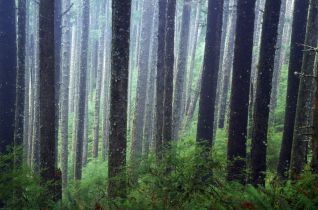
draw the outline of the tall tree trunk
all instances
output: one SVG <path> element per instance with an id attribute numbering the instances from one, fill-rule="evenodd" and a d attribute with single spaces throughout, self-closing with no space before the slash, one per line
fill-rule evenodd
<path id="1" fill-rule="evenodd" d="M 149 75 L 147 95 L 146 112 L 145 118 L 144 133 L 143 151 L 143 155 L 148 155 L 150 147 L 150 146 L 153 142 L 154 138 L 155 126 L 155 113 L 154 115 L 155 107 L 155 102 L 156 98 L 155 93 L 155 83 L 157 67 L 157 62 L 158 40 L 158 36 L 157 38 L 158 30 L 158 5 L 159 4 L 155 3 L 154 10 L 152 31 L 151 38 L 151 44 L 150 49 L 151 49 L 149 65 Z"/>
<path id="2" fill-rule="evenodd" d="M 111 76 L 110 126 L 109 152 L 108 157 L 109 162 L 108 167 L 108 176 L 109 180 L 108 187 L 108 194 L 110 198 L 122 197 L 126 197 L 126 183 L 125 176 L 127 133 L 127 101 L 128 97 L 129 55 L 130 22 L 131 8 L 131 0 L 121 1 L 123 0 L 112 0 L 112 26 L 113 30 L 112 37 L 111 68 L 112 69 Z"/>
<path id="3" fill-rule="evenodd" d="M 288 82 L 286 104 L 285 110 L 284 129 L 277 171 L 279 177 L 285 180 L 288 176 L 289 167 L 290 163 L 292 146 L 294 126 L 295 122 L 296 110 L 298 94 L 299 84 L 299 77 L 294 73 L 298 71 L 302 68 L 302 63 L 303 51 L 304 47 L 298 44 L 305 42 L 306 26 L 307 16 L 308 12 L 309 0 L 295 0 L 294 9 L 292 28 L 291 46 L 290 53 L 288 75 Z"/>
<path id="4" fill-rule="evenodd" d="M 99 145 L 99 139 L 100 111 L 101 97 L 102 77 L 102 72 L 104 61 L 104 55 L 105 31 L 107 20 L 106 20 L 101 24 L 100 28 L 100 32 L 101 34 L 98 41 L 98 59 L 97 74 L 96 78 L 97 80 L 96 84 L 95 103 L 94 123 L 93 150 L 93 158 L 97 158 L 98 157 Z M 106 13 L 106 5 L 109 6 L 106 3 L 106 0 L 104 0 L 102 6 L 100 14 L 106 16 L 105 11 Z"/>
<path id="5" fill-rule="evenodd" d="M 303 171 L 307 158 L 307 152 L 308 142 L 311 141 L 312 136 L 312 110 L 313 104 L 315 83 L 314 76 L 315 60 L 316 54 L 315 50 L 309 50 L 305 48 L 303 55 L 302 67 L 301 72 L 298 76 L 300 77 L 300 82 L 298 96 L 296 113 L 292 148 L 291 165 L 291 179 L 297 179 Z M 310 0 L 305 42 L 305 46 L 317 46 L 318 42 L 318 2 L 315 0 Z"/>
<path id="6" fill-rule="evenodd" d="M 173 139 L 175 140 L 179 139 L 179 132 L 182 119 L 184 99 L 183 100 L 185 86 L 185 82 L 187 70 L 188 55 L 190 32 L 191 2 L 190 0 L 184 0 L 182 16 L 179 46 L 177 65 L 177 70 L 175 86 L 175 90 L 173 100 L 173 121 L 172 119 L 173 127 Z"/>
<path id="7" fill-rule="evenodd" d="M 22 146 L 23 140 L 23 132 L 24 113 L 25 91 L 25 71 L 26 67 L 25 63 L 26 47 L 26 0 L 20 0 L 18 3 L 18 35 L 17 39 L 18 43 L 17 42 L 18 48 L 18 55 L 16 85 L 16 89 L 15 122 L 15 132 L 14 136 L 15 146 Z M 22 161 L 22 154 L 17 154 L 16 152 L 15 157 L 15 162 L 18 163 Z"/>
<path id="8" fill-rule="evenodd" d="M 49 187 L 50 195 L 55 200 L 59 200 L 61 197 L 61 189 L 59 189 L 60 173 L 56 167 L 57 162 L 56 133 L 55 127 L 56 109 L 55 96 L 56 92 L 55 83 L 55 75 L 54 66 L 55 62 L 54 28 L 54 5 L 55 1 L 41 0 L 39 6 L 39 62 L 40 66 L 39 77 L 39 108 L 40 126 L 40 160 L 41 176 L 46 183 L 53 182 L 53 185 Z"/>
<path id="9" fill-rule="evenodd" d="M 244 0 L 238 0 L 237 7 L 236 35 L 234 53 L 232 88 L 230 102 L 229 136 L 228 141 L 228 149 L 227 153 L 228 165 L 228 180 L 235 180 L 245 184 L 246 178 L 245 170 L 246 166 L 246 142 L 248 118 L 249 91 L 250 87 L 250 80 L 252 59 L 253 43 L 254 20 L 255 16 L 255 0 L 246 1 Z"/>
<path id="10" fill-rule="evenodd" d="M 174 54 L 174 48 L 175 26 L 176 2 L 176 0 L 168 0 L 167 3 L 166 31 L 165 42 L 165 68 L 164 91 L 164 114 L 163 137 L 163 143 L 166 148 L 172 139 L 172 110 L 173 88 L 173 79 L 175 55 Z"/>
<path id="11" fill-rule="evenodd" d="M 312 154 L 311 167 L 313 172 L 317 174 L 318 172 L 318 76 L 318 57 L 316 53 L 315 73 L 316 78 L 314 102 L 313 117 L 313 127 L 312 146 Z"/>
<path id="12" fill-rule="evenodd" d="M 226 42 L 227 44 L 227 48 L 225 51 L 225 55 L 223 63 L 223 72 L 224 70 L 223 84 L 221 98 L 219 113 L 219 122 L 218 127 L 222 129 L 224 128 L 225 124 L 226 113 L 228 109 L 228 98 L 230 86 L 230 79 L 233 65 L 234 49 L 235 38 L 236 20 L 236 12 L 234 6 L 236 1 L 234 1 L 230 12 L 231 16 L 230 24 L 227 38 Z"/>
<path id="13" fill-rule="evenodd" d="M 208 10 L 206 40 L 204 59 L 203 70 L 201 77 L 202 77 L 202 80 L 200 96 L 199 109 L 197 131 L 197 142 L 204 145 L 209 152 L 212 146 L 214 118 L 215 109 L 216 101 L 216 93 L 218 73 L 219 69 L 221 41 L 222 31 L 222 24 L 224 0 L 216 0 L 218 1 L 209 0 L 208 6 Z"/>
<path id="14" fill-rule="evenodd" d="M 266 161 L 268 123 L 270 99 L 271 93 L 273 72 L 277 38 L 277 33 L 279 21 L 281 2 L 280 0 L 267 0 L 265 4 L 263 27 L 261 37 L 261 41 L 259 61 L 258 67 L 257 82 L 253 120 L 254 125 L 252 138 L 251 161 L 252 170 L 251 181 L 253 185 L 265 185 Z"/>
<path id="15" fill-rule="evenodd" d="M 69 99 L 69 86 L 71 62 L 71 46 L 74 46 L 72 42 L 73 38 L 72 37 L 72 31 L 70 20 L 71 22 L 71 16 L 69 12 L 63 16 L 63 23 L 64 29 L 63 27 L 62 42 L 62 55 L 61 59 L 62 63 L 61 86 L 61 119 L 60 123 L 61 135 L 61 158 L 62 180 L 62 186 L 64 190 L 67 185 L 68 177 L 68 153 L 69 155 L 68 148 L 68 142 L 69 137 L 68 133 L 69 113 L 69 105 L 68 107 Z M 70 0 L 65 0 L 63 6 L 63 11 L 70 7 Z"/>
<path id="16" fill-rule="evenodd" d="M 81 47 L 81 60 L 79 76 L 79 88 L 78 111 L 78 118 L 76 126 L 77 127 L 76 132 L 76 142 L 75 161 L 74 176 L 75 180 L 80 180 L 82 176 L 82 165 L 83 149 L 84 127 L 85 111 L 86 91 L 87 75 L 88 49 L 89 27 L 89 17 L 90 11 L 89 0 L 83 0 L 82 16 L 82 24 Z"/>
<path id="17" fill-rule="evenodd" d="M 155 144 L 156 154 L 159 158 L 161 153 L 162 148 L 164 119 L 164 91 L 165 69 L 165 44 L 166 16 L 167 0 L 159 0 L 158 17 L 158 44 L 157 63 L 157 67 L 156 90 L 156 124 Z"/>
<path id="18" fill-rule="evenodd" d="M 16 59 L 17 55 L 16 48 L 16 20 L 15 5 L 15 1 L 0 1 L 0 146 L 0 155 L 7 151 L 8 147 L 13 146 L 14 140 L 14 127 L 15 113 L 16 89 L 17 63 Z"/>
<path id="19" fill-rule="evenodd" d="M 153 18 L 154 6 L 154 2 L 151 0 L 145 0 L 143 6 L 142 19 L 141 23 L 142 25 L 140 39 L 140 51 L 138 71 L 137 90 L 136 102 L 135 109 L 132 134 L 131 159 L 132 161 L 136 161 L 140 157 L 142 153 L 143 131 L 144 125 L 145 111 L 147 91 L 147 86 L 149 67 L 150 44 Z"/>
<path id="20" fill-rule="evenodd" d="M 287 1 L 283 0 L 281 4 L 280 17 L 278 29 L 278 33 L 277 40 L 275 57 L 273 75 L 272 89 L 271 96 L 270 112 L 270 116 L 272 123 L 275 119 L 272 118 L 274 118 L 274 112 L 276 108 L 277 104 L 278 89 L 279 87 L 280 75 L 283 62 L 282 57 L 283 59 L 283 55 L 284 49 L 283 40 L 284 30 L 286 25 L 286 21 L 287 17 L 285 17 L 286 15 L 286 11 Z"/>

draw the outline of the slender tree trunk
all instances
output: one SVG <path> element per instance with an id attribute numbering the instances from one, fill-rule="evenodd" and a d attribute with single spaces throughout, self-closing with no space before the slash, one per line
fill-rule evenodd
<path id="1" fill-rule="evenodd" d="M 26 64 L 25 66 L 26 43 L 26 0 L 20 0 L 18 3 L 18 33 L 17 42 L 18 49 L 17 47 L 18 53 L 17 51 L 18 56 L 16 82 L 15 117 L 15 133 L 14 135 L 15 147 L 22 146 L 23 140 L 23 132 L 24 113 L 25 91 L 25 72 Z M 15 161 L 18 165 L 22 160 L 22 154 L 16 153 L 15 156 Z"/>
<path id="2" fill-rule="evenodd" d="M 316 78 L 316 83 L 314 100 L 313 119 L 313 127 L 312 146 L 312 158 L 311 167 L 313 172 L 317 174 L 318 172 L 318 76 L 317 78 L 318 72 L 318 58 L 317 54 L 318 52 L 316 52 L 315 74 Z M 317 11 L 317 8 L 316 9 Z"/>
<path id="3" fill-rule="evenodd" d="M 308 142 L 311 141 L 312 135 L 312 111 L 314 95 L 315 81 L 314 74 L 316 51 L 305 48 L 303 55 L 302 68 L 301 72 L 298 76 L 300 77 L 300 84 L 299 88 L 295 121 L 292 149 L 291 164 L 291 178 L 295 180 L 299 177 L 303 170 L 307 159 L 307 152 Z M 309 7 L 309 13 L 307 23 L 305 43 L 306 46 L 318 46 L 318 1 L 314 0 L 310 0 Z"/>
<path id="4" fill-rule="evenodd" d="M 290 53 L 288 75 L 288 82 L 286 104 L 285 110 L 284 129 L 277 171 L 278 175 L 281 179 L 286 179 L 288 176 L 289 167 L 290 163 L 293 137 L 294 126 L 295 122 L 296 110 L 298 94 L 299 84 L 299 79 L 295 72 L 297 72 L 302 68 L 303 46 L 298 44 L 305 42 L 306 26 L 307 17 L 308 11 L 309 0 L 295 0 L 294 9 L 292 28 L 291 46 Z"/>
<path id="5" fill-rule="evenodd" d="M 272 120 L 271 118 L 272 123 L 275 119 L 273 119 L 274 117 L 274 112 L 276 108 L 277 104 L 278 89 L 279 87 L 280 75 L 283 62 L 282 58 L 283 58 L 284 47 L 283 43 L 283 39 L 284 31 L 286 24 L 286 9 L 287 1 L 283 0 L 281 4 L 280 17 L 278 29 L 278 33 L 277 40 L 275 57 L 273 75 L 272 89 L 271 96 L 270 113 Z"/>
<path id="6" fill-rule="evenodd" d="M 126 183 L 125 168 L 126 164 L 127 124 L 127 109 L 129 66 L 129 48 L 130 28 L 131 0 L 121 1 L 123 0 L 112 0 L 112 26 L 113 30 L 112 37 L 111 68 L 112 69 L 111 76 L 111 88 L 110 119 L 110 135 L 108 161 L 109 159 L 108 170 L 108 176 L 109 180 L 108 185 L 108 194 L 110 198 L 122 197 L 126 197 Z M 117 177 L 121 175 L 119 180 Z"/>
<path id="7" fill-rule="evenodd" d="M 131 158 L 132 162 L 138 160 L 142 154 L 143 131 L 144 125 L 145 113 L 147 90 L 147 86 L 149 67 L 150 44 L 153 18 L 153 12 L 154 4 L 152 0 L 145 0 L 143 6 L 142 19 L 141 24 L 142 24 L 141 28 L 140 45 L 141 45 L 140 49 L 139 64 L 138 69 L 137 92 L 135 109 L 132 134 Z"/>
<path id="8" fill-rule="evenodd" d="M 93 158 L 97 158 L 98 157 L 99 145 L 99 139 L 100 111 L 101 97 L 102 77 L 102 72 L 104 61 L 104 51 L 105 35 L 105 31 L 107 20 L 105 20 L 102 24 L 100 28 L 100 30 L 101 36 L 99 37 L 98 44 L 98 61 L 96 82 L 95 103 L 94 124 L 93 154 Z M 107 5 L 105 0 L 102 5 L 101 11 L 101 15 L 105 15 L 106 17 L 106 5 L 108 6 L 108 4 Z"/>
<path id="9" fill-rule="evenodd" d="M 246 176 L 245 172 L 246 166 L 246 142 L 248 118 L 249 91 L 250 87 L 250 80 L 252 59 L 253 41 L 254 22 L 255 14 L 255 0 L 246 1 L 244 0 L 238 0 L 237 7 L 236 35 L 234 53 L 232 88 L 230 102 L 229 136 L 228 143 L 227 160 L 228 158 L 228 180 L 235 180 L 245 184 L 246 180 Z"/>
<path id="10" fill-rule="evenodd" d="M 177 70 L 175 86 L 175 90 L 173 100 L 173 121 L 172 119 L 173 127 L 173 139 L 175 140 L 179 139 L 179 132 L 182 119 L 183 109 L 183 99 L 185 86 L 185 82 L 187 70 L 188 55 L 190 32 L 191 2 L 190 0 L 184 0 L 182 16 L 179 46 L 177 65 Z"/>
<path id="11" fill-rule="evenodd" d="M 165 61 L 164 59 L 165 67 L 164 92 L 164 114 L 163 137 L 163 143 L 166 148 L 172 139 L 172 110 L 173 88 L 173 83 L 174 63 L 175 59 L 174 52 L 174 48 L 175 26 L 176 2 L 176 0 L 168 0 L 167 3 L 166 29 L 165 44 Z"/>
<path id="12" fill-rule="evenodd" d="M 156 90 L 156 131 L 155 144 L 156 154 L 159 158 L 161 153 L 163 142 L 163 137 L 164 115 L 164 96 L 165 64 L 165 48 L 166 20 L 166 16 L 167 0 L 159 0 L 158 17 L 158 44 L 157 63 L 157 67 Z"/>
<path id="13" fill-rule="evenodd" d="M 224 1 L 222 0 L 215 1 L 209 0 L 208 7 L 207 27 L 206 40 L 204 60 L 202 76 L 202 80 L 200 96 L 199 109 L 198 119 L 197 134 L 197 142 L 204 145 L 209 152 L 212 146 L 214 118 L 215 109 L 216 101 L 216 93 L 218 73 L 219 69 L 221 41 L 222 31 L 222 25 L 223 11 Z"/>
<path id="14" fill-rule="evenodd" d="M 226 42 L 228 47 L 227 48 L 225 52 L 225 55 L 223 65 L 224 75 L 223 80 L 223 84 L 221 98 L 219 113 L 219 122 L 218 127 L 222 129 L 224 128 L 227 109 L 228 107 L 228 98 L 230 86 L 230 79 L 233 65 L 234 49 L 235 38 L 236 20 L 236 12 L 234 8 L 234 5 L 232 5 L 233 8 L 231 12 L 231 19 L 228 34 L 227 40 Z"/>
<path id="15" fill-rule="evenodd" d="M 268 126 L 269 110 L 272 82 L 274 63 L 277 39 L 277 33 L 279 21 L 281 2 L 280 0 L 267 0 L 265 4 L 263 27 L 261 37 L 260 55 L 258 67 L 257 82 L 253 120 L 254 125 L 252 139 L 251 159 L 252 171 L 252 179 L 251 181 L 253 185 L 265 185 L 266 162 L 267 138 Z"/>
<path id="16" fill-rule="evenodd" d="M 62 186 L 64 190 L 67 185 L 68 177 L 68 157 L 69 151 L 68 153 L 69 137 L 68 133 L 69 113 L 69 105 L 68 107 L 69 100 L 69 91 L 71 60 L 71 46 L 74 46 L 72 42 L 73 38 L 72 37 L 72 31 L 70 20 L 71 22 L 71 16 L 69 12 L 63 16 L 63 23 L 64 29 L 63 27 L 62 42 L 62 55 L 61 59 L 62 63 L 61 82 L 62 80 L 61 87 L 61 119 L 60 123 L 61 137 L 61 158 L 62 180 Z M 70 7 L 70 0 L 65 0 L 63 6 L 63 11 Z"/>
<path id="17" fill-rule="evenodd" d="M 83 0 L 83 5 L 82 12 L 83 16 L 82 23 L 81 48 L 81 60 L 79 76 L 79 88 L 78 111 L 78 118 L 76 126 L 77 127 L 76 132 L 76 142 L 75 161 L 74 176 L 75 180 L 80 180 L 82 176 L 82 167 L 83 147 L 84 129 L 85 109 L 87 74 L 88 51 L 89 25 L 89 15 L 90 13 L 89 0 Z"/>

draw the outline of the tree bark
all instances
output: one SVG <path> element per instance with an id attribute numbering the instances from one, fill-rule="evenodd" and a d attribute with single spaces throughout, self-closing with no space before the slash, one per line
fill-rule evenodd
<path id="1" fill-rule="evenodd" d="M 215 1 L 209 0 L 208 6 L 208 10 L 206 40 L 204 59 L 203 70 L 202 75 L 202 82 L 201 86 L 199 108 L 197 131 L 197 136 L 196 138 L 197 142 L 205 146 L 208 151 L 211 149 L 214 130 L 213 131 L 214 121 L 214 117 L 216 101 L 216 93 L 218 73 L 219 69 L 221 41 L 222 31 L 223 7 L 224 1 L 222 0 Z"/>
<path id="2" fill-rule="evenodd" d="M 288 76 L 288 82 L 286 104 L 285 110 L 284 129 L 277 171 L 278 175 L 281 179 L 286 179 L 288 176 L 291 154 L 293 137 L 293 133 L 295 121 L 297 101 L 298 96 L 299 82 L 299 78 L 294 73 L 298 71 L 302 68 L 303 46 L 298 44 L 305 42 L 306 25 L 308 10 L 309 0 L 295 0 L 294 6 L 294 10 L 292 28 L 292 32 L 289 63 Z"/>
<path id="3" fill-rule="evenodd" d="M 82 15 L 83 13 L 82 22 L 81 45 L 81 60 L 79 76 L 79 88 L 78 111 L 78 118 L 76 126 L 77 127 L 76 132 L 76 142 L 75 161 L 74 176 L 75 180 L 80 180 L 82 176 L 82 169 L 83 147 L 84 130 L 85 108 L 86 93 L 87 75 L 88 49 L 89 27 L 89 17 L 90 11 L 89 0 L 84 0 L 83 2 Z"/>
<path id="4" fill-rule="evenodd" d="M 130 28 L 131 0 L 121 1 L 123 0 L 112 0 L 112 26 L 113 30 L 112 37 L 111 68 L 112 69 L 111 76 L 110 126 L 109 152 L 108 157 L 109 162 L 108 167 L 108 176 L 109 180 L 108 185 L 108 194 L 110 198 L 122 197 L 121 198 L 126 197 L 126 178 L 125 174 L 126 158 L 127 130 L 127 109 L 129 66 L 129 48 Z"/>
<path id="5" fill-rule="evenodd" d="M 179 139 L 179 134 L 181 122 L 182 121 L 184 98 L 183 100 L 185 86 L 185 82 L 187 70 L 188 55 L 190 32 L 191 2 L 190 0 L 184 0 L 181 24 L 178 56 L 177 63 L 177 70 L 175 85 L 175 90 L 173 100 L 173 118 L 172 122 L 173 126 L 173 139 L 175 140 Z"/>
<path id="6" fill-rule="evenodd" d="M 261 40 L 259 62 L 258 66 L 257 83 L 255 98 L 255 104 L 253 118 L 254 127 L 252 136 L 251 163 L 252 168 L 251 181 L 253 185 L 265 185 L 266 162 L 267 138 L 268 126 L 269 110 L 272 82 L 274 63 L 277 39 L 277 33 L 279 21 L 281 2 L 280 0 L 267 0 L 265 5 L 262 34 L 261 35 Z"/>
<path id="7" fill-rule="evenodd" d="M 315 82 L 314 73 L 316 52 L 307 48 L 306 46 L 317 46 L 318 42 L 318 2 L 315 0 L 310 0 L 309 7 L 309 13 L 307 21 L 307 25 L 305 42 L 305 49 L 303 53 L 302 69 L 300 75 L 299 73 L 300 80 L 297 104 L 292 148 L 291 165 L 291 179 L 298 179 L 303 170 L 306 163 L 307 157 L 307 151 L 308 143 L 312 138 L 312 113 L 314 94 Z"/>
<path id="8" fill-rule="evenodd" d="M 253 42 L 254 21 L 255 15 L 255 0 L 246 1 L 244 0 L 238 0 L 237 7 L 236 36 L 234 52 L 232 87 L 230 102 L 229 136 L 228 141 L 227 160 L 228 158 L 228 171 L 227 178 L 231 181 L 233 180 L 238 181 L 244 184 L 246 181 L 246 176 L 245 172 L 246 166 L 246 142 L 248 118 L 249 91 L 250 87 L 250 81 L 252 60 Z"/>

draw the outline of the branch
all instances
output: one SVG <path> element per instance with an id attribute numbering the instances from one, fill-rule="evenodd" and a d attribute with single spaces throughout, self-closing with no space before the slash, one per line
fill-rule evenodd
<path id="1" fill-rule="evenodd" d="M 62 17 L 70 11 L 74 5 L 74 3 L 73 3 L 61 14 L 61 18 Z"/>
<path id="2" fill-rule="evenodd" d="M 298 44 L 299 46 L 303 46 L 305 49 L 302 51 L 308 52 L 313 51 L 317 53 L 318 53 L 318 47 L 315 47 L 304 44 Z"/>

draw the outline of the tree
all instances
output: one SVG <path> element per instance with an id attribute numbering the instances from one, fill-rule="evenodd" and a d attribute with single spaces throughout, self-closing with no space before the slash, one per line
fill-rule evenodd
<path id="1" fill-rule="evenodd" d="M 149 69 L 150 46 L 151 34 L 153 24 L 154 2 L 151 0 L 144 0 L 142 12 L 142 19 L 141 23 L 142 25 L 140 39 L 140 50 L 138 70 L 137 89 L 136 103 L 133 123 L 131 155 L 131 160 L 135 161 L 140 158 L 142 152 L 143 132 L 146 107 L 147 87 L 148 75 Z"/>
<path id="2" fill-rule="evenodd" d="M 265 185 L 266 161 L 268 122 L 272 83 L 273 72 L 277 38 L 277 33 L 279 21 L 281 2 L 280 0 L 266 0 L 263 21 L 263 27 L 261 37 L 261 41 L 259 61 L 258 67 L 257 82 L 254 107 L 253 122 L 254 123 L 252 139 L 251 160 L 252 172 L 251 179 L 253 185 Z"/>
<path id="3" fill-rule="evenodd" d="M 230 12 L 231 16 L 230 25 L 229 24 L 228 35 L 226 41 L 227 45 L 227 49 L 224 51 L 225 55 L 223 63 L 223 69 L 224 73 L 223 78 L 223 85 L 222 89 L 220 106 L 219 113 L 219 122 L 218 127 L 220 128 L 224 128 L 225 124 L 226 114 L 228 110 L 228 98 L 230 86 L 230 81 L 233 63 L 234 49 L 235 38 L 236 20 L 236 12 L 234 8 L 234 5 L 231 5 L 232 8 Z M 232 3 L 235 4 L 235 1 Z"/>
<path id="4" fill-rule="evenodd" d="M 112 36 L 111 67 L 111 93 L 110 100 L 111 98 L 110 107 L 110 131 L 108 162 L 108 176 L 109 180 L 108 187 L 108 194 L 110 198 L 125 197 L 126 195 L 125 167 L 126 163 L 127 125 L 127 101 L 128 97 L 129 55 L 130 21 L 131 9 L 131 1 L 129 0 L 124 1 L 120 0 L 112 0 L 112 25 L 113 29 Z M 116 177 L 121 174 L 121 177 Z"/>
<path id="5" fill-rule="evenodd" d="M 61 84 L 61 119 L 60 123 L 61 137 L 61 158 L 62 180 L 62 186 L 64 189 L 67 185 L 68 175 L 68 145 L 69 145 L 68 141 L 69 137 L 68 133 L 69 111 L 69 105 L 68 107 L 69 99 L 69 82 L 70 78 L 71 58 L 71 44 L 72 39 L 71 22 L 71 17 L 70 13 L 66 13 L 63 17 L 62 21 L 64 26 L 62 36 L 62 57 L 61 63 L 62 61 Z M 70 0 L 66 0 L 63 4 L 63 10 L 65 10 L 71 6 Z"/>
<path id="6" fill-rule="evenodd" d="M 248 112 L 250 81 L 252 60 L 253 38 L 255 12 L 255 0 L 246 1 L 244 0 L 238 0 L 237 5 L 236 37 L 235 43 L 232 82 L 232 88 L 230 102 L 229 136 L 228 141 L 227 160 L 228 158 L 228 180 L 236 180 L 245 183 L 246 153 L 246 138 L 247 134 Z"/>
<path id="7" fill-rule="evenodd" d="M 159 0 L 158 17 L 158 44 L 157 63 L 157 67 L 156 90 L 156 122 L 155 147 L 157 156 L 160 157 L 161 149 L 162 149 L 164 118 L 164 91 L 165 69 L 164 70 L 165 63 L 165 44 L 166 16 L 167 0 Z"/>
<path id="8" fill-rule="evenodd" d="M 78 111 L 78 118 L 76 126 L 77 127 L 76 132 L 76 143 L 74 172 L 74 176 L 75 180 L 80 180 L 82 175 L 82 169 L 83 147 L 84 130 L 85 110 L 86 93 L 87 79 L 87 73 L 88 51 L 89 25 L 89 17 L 90 11 L 89 0 L 83 0 L 82 15 L 83 13 L 82 22 L 81 45 L 81 59 L 79 77 L 79 88 Z"/>
<path id="9" fill-rule="evenodd" d="M 308 0 L 295 0 L 294 6 L 294 10 L 292 28 L 291 46 L 290 52 L 288 74 L 288 82 L 285 111 L 284 128 L 282 141 L 278 165 L 277 170 L 278 176 L 282 179 L 286 179 L 288 176 L 289 167 L 291 155 L 293 136 L 294 127 L 296 111 L 298 93 L 299 85 L 299 79 L 295 72 L 298 72 L 302 66 L 303 48 L 300 44 L 305 42 L 306 26 L 309 2 Z"/>
<path id="10" fill-rule="evenodd" d="M 46 183 L 52 182 L 54 183 L 50 188 L 51 197 L 56 200 L 60 199 L 61 195 L 58 182 L 59 182 L 59 172 L 56 167 L 57 163 L 56 156 L 57 151 L 56 142 L 55 118 L 56 116 L 55 112 L 56 108 L 55 99 L 55 75 L 54 66 L 55 62 L 54 32 L 54 5 L 55 1 L 41 0 L 39 4 L 39 64 L 40 68 L 39 73 L 39 108 L 40 126 L 39 130 L 40 132 L 39 136 L 40 142 L 40 162 L 41 176 Z"/>
<path id="11" fill-rule="evenodd" d="M 179 138 L 179 132 L 183 114 L 184 94 L 186 74 L 187 73 L 188 53 L 189 46 L 190 30 L 191 5 L 191 0 L 184 0 L 183 7 L 180 36 L 179 45 L 179 49 L 178 54 L 179 52 L 177 63 L 177 72 L 175 86 L 175 91 L 173 99 L 173 139 L 176 140 Z"/>
<path id="12" fill-rule="evenodd" d="M 218 73 L 219 70 L 220 54 L 222 30 L 223 7 L 224 1 L 222 0 L 212 1 L 214 0 L 209 0 L 208 6 L 207 28 L 203 70 L 202 75 L 200 96 L 199 109 L 197 131 L 197 142 L 204 145 L 209 150 L 211 149 L 212 145 L 214 118 L 215 107 L 216 99 L 216 92 Z"/>
<path id="13" fill-rule="evenodd" d="M 313 104 L 315 83 L 314 72 L 315 64 L 316 52 L 309 47 L 309 51 L 306 46 L 317 46 L 318 42 L 318 2 L 315 0 L 310 0 L 309 7 L 309 13 L 307 21 L 306 35 L 305 40 L 305 49 L 303 53 L 303 58 L 301 72 L 298 76 L 300 77 L 300 80 L 298 96 L 296 112 L 294 129 L 292 149 L 291 164 L 291 179 L 297 179 L 303 171 L 306 161 L 307 157 L 307 151 L 308 143 L 311 139 L 311 134 L 313 125 L 312 122 L 312 110 Z"/>
<path id="14" fill-rule="evenodd" d="M 314 100 L 313 119 L 313 127 L 312 146 L 312 157 L 311 166 L 312 170 L 314 173 L 318 173 L 318 125 L 317 127 L 318 123 L 318 77 L 316 77 L 316 83 Z M 317 54 L 318 52 L 316 48 L 316 56 L 315 71 L 315 75 L 318 75 L 318 61 Z M 316 9 L 317 11 L 317 6 Z M 317 15 L 317 12 L 316 13 Z"/>
<path id="15" fill-rule="evenodd" d="M 18 43 L 17 42 L 18 48 L 18 58 L 17 65 L 18 63 L 17 69 L 16 88 L 15 121 L 15 131 L 14 136 L 15 146 L 21 146 L 23 142 L 24 132 L 24 125 L 23 127 L 24 119 L 24 113 L 25 91 L 25 71 L 26 67 L 25 63 L 26 47 L 26 0 L 20 0 L 18 3 L 18 35 L 17 39 Z M 19 156 L 15 156 L 16 161 L 21 161 L 23 157 L 19 154 L 15 154 Z"/>
<path id="16" fill-rule="evenodd" d="M 172 111 L 173 89 L 173 84 L 174 62 L 174 47 L 175 25 L 176 1 L 177 0 L 168 0 L 167 3 L 166 23 L 165 46 L 165 57 L 164 61 L 165 65 L 164 94 L 164 113 L 163 136 L 163 142 L 164 148 L 168 146 L 172 139 Z"/>
<path id="17" fill-rule="evenodd" d="M 16 49 L 16 29 L 15 22 L 16 24 L 15 11 L 15 1 L 0 1 L 0 146 L 0 155 L 7 151 L 8 147 L 13 146 L 14 140 L 14 126 L 15 114 L 16 88 L 16 77 L 17 63 L 16 58 L 17 54 Z"/>

